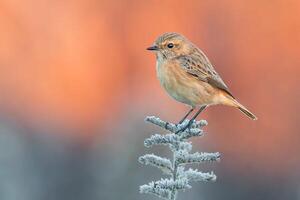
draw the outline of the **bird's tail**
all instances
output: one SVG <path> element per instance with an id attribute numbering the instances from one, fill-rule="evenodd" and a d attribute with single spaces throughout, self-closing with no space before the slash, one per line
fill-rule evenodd
<path id="1" fill-rule="evenodd" d="M 251 119 L 253 120 L 257 120 L 257 117 L 246 108 L 241 104 L 235 100 L 234 101 L 234 106 L 238 108 L 240 111 Z"/>

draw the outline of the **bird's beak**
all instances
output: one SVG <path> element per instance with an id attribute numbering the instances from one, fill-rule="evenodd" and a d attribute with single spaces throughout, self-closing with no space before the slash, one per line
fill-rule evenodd
<path id="1" fill-rule="evenodd" d="M 145 50 L 153 51 L 157 51 L 159 49 L 158 46 L 154 45 L 154 46 L 149 47 Z"/>

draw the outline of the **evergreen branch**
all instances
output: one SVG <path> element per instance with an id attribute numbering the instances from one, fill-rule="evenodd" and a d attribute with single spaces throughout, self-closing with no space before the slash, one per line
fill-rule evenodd
<path id="1" fill-rule="evenodd" d="M 152 191 L 156 189 L 172 191 L 173 190 L 183 190 L 191 188 L 191 187 L 188 183 L 188 179 L 184 178 L 178 178 L 177 180 L 169 179 L 162 179 L 158 181 L 152 182 L 149 183 L 140 187 L 140 190 L 142 190 L 144 194 L 145 193 L 145 188 L 147 188 L 146 190 L 148 191 Z"/>
<path id="2" fill-rule="evenodd" d="M 161 198 L 168 200 L 171 198 L 171 191 L 169 190 L 163 189 L 156 187 L 155 188 L 155 183 L 153 182 L 149 182 L 151 183 L 140 186 L 140 193 L 147 194 L 153 194 Z"/>
<path id="3" fill-rule="evenodd" d="M 197 128 L 192 128 L 190 129 L 188 130 L 190 131 L 186 131 L 180 134 L 180 138 L 183 139 L 188 139 L 192 137 L 198 136 L 202 136 L 203 135 L 203 131 L 201 129 Z"/>
<path id="4" fill-rule="evenodd" d="M 213 172 L 207 173 L 200 172 L 196 169 L 193 169 L 189 168 L 188 170 L 184 171 L 183 172 L 183 173 L 178 176 L 182 177 L 181 176 L 186 178 L 190 181 L 203 181 L 201 182 L 208 181 L 216 181 L 216 176 Z"/>
<path id="5" fill-rule="evenodd" d="M 179 164 L 184 164 L 197 163 L 209 161 L 218 161 L 220 158 L 220 153 L 216 152 L 217 153 L 202 153 L 196 152 L 192 154 L 191 154 L 184 150 L 179 150 L 181 151 L 176 152 L 176 162 Z"/>
<path id="6" fill-rule="evenodd" d="M 190 142 L 180 141 L 184 139 L 182 138 L 186 138 L 188 137 L 184 137 L 174 134 L 168 134 L 164 135 L 157 134 L 153 135 L 149 138 L 145 139 L 144 143 L 145 147 L 151 147 L 154 145 L 172 145 L 170 146 L 173 151 L 183 150 L 191 151 L 192 147 L 191 143 Z M 187 134 L 189 134 L 188 132 Z M 195 134 L 194 136 L 196 136 Z"/>
<path id="7" fill-rule="evenodd" d="M 144 142 L 144 145 L 147 147 L 152 147 L 154 145 L 166 145 L 171 144 L 176 146 L 180 145 L 178 144 L 180 141 L 180 137 L 178 135 L 172 134 L 161 135 L 159 134 L 154 134 L 156 135 L 152 135 L 149 139 L 148 137 Z"/>
<path id="8" fill-rule="evenodd" d="M 145 121 L 153 124 L 171 132 L 174 133 L 181 129 L 189 123 L 189 120 L 184 120 L 181 124 L 175 125 L 174 123 L 166 122 L 157 117 L 153 116 L 149 116 L 145 118 Z M 193 129 L 201 129 L 202 127 L 207 125 L 207 124 L 206 120 L 195 121 L 195 119 L 189 129 L 187 129 L 183 132 L 189 132 Z M 197 132 L 197 130 L 192 131 L 195 132 Z"/>
<path id="9" fill-rule="evenodd" d="M 149 116 L 144 119 L 146 120 L 144 121 L 149 122 L 158 126 L 169 131 L 173 132 L 173 133 L 177 131 L 177 129 L 176 125 L 172 123 L 166 122 L 157 117 L 153 116 Z"/>
<path id="10" fill-rule="evenodd" d="M 146 154 L 146 155 L 139 157 L 139 162 L 145 165 L 149 165 L 154 166 L 160 169 L 165 173 L 168 174 L 172 174 L 172 165 L 170 160 L 165 158 L 160 157 L 153 154 Z"/>
<path id="11" fill-rule="evenodd" d="M 159 168 L 164 172 L 171 176 L 169 179 L 163 179 L 140 186 L 140 193 L 153 194 L 161 198 L 168 200 L 175 200 L 179 190 L 183 190 L 191 188 L 189 181 L 216 181 L 216 176 L 213 172 L 209 173 L 205 173 L 192 169 L 185 170 L 184 165 L 192 163 L 199 163 L 209 161 L 216 161 L 220 159 L 220 155 L 218 152 L 214 153 L 189 153 L 192 149 L 192 144 L 187 140 L 193 137 L 202 136 L 203 132 L 202 127 L 207 125 L 206 120 L 194 121 L 189 128 L 182 132 L 175 134 L 175 133 L 189 123 L 189 120 L 186 120 L 182 123 L 178 125 L 164 121 L 156 117 L 152 116 L 147 118 L 144 120 L 158 126 L 163 129 L 172 132 L 164 135 L 156 134 L 151 136 L 144 141 L 145 147 L 151 147 L 155 145 L 167 145 L 173 151 L 173 158 L 172 163 L 169 159 L 160 157 L 152 154 L 147 154 L 139 158 L 139 162 L 146 165 L 150 165 Z"/>

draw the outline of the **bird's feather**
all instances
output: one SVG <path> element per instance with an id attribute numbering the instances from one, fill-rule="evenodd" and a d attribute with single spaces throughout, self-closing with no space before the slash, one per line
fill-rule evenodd
<path id="1" fill-rule="evenodd" d="M 195 49 L 197 50 L 191 54 L 187 55 L 182 55 L 177 57 L 176 60 L 179 61 L 180 66 L 188 73 L 191 75 L 195 76 L 201 81 L 207 82 L 208 83 L 214 87 L 218 88 L 224 91 L 232 97 L 234 98 L 234 97 L 224 82 L 215 70 L 210 62 L 203 52 L 199 49 Z"/>

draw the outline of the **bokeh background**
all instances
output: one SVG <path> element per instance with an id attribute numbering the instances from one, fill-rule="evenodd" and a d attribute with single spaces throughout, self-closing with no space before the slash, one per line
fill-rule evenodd
<path id="1" fill-rule="evenodd" d="M 300 95 L 299 85 L 300 61 L 300 0 L 259 1 L 216 0 L 206 1 L 152 0 L 148 1 L 128 0 L 121 1 L 93 0 L 60 1 L 56 0 L 0 0 L 0 200 L 64 200 L 69 199 L 78 200 L 152 199 L 156 197 L 138 194 L 138 186 L 161 177 L 159 170 L 139 165 L 137 158 L 144 153 L 143 140 L 157 129 L 143 122 L 145 115 L 157 115 L 163 119 L 176 122 L 186 112 L 187 108 L 171 99 L 160 87 L 155 74 L 155 56 L 145 50 L 162 33 L 171 31 L 181 33 L 202 48 L 233 93 L 240 101 L 258 116 L 258 121 L 250 121 L 235 109 L 219 106 L 211 107 L 200 117 L 209 121 L 204 138 L 193 140 L 195 150 L 203 151 L 219 151 L 222 155 L 221 162 L 199 166 L 200 171 L 213 171 L 219 176 L 216 183 L 198 183 L 193 185 L 193 189 L 179 195 L 179 199 L 226 199 L 263 200 L 300 199 L 300 135 L 299 131 Z M 165 147 L 145 151 L 169 155 Z"/>

